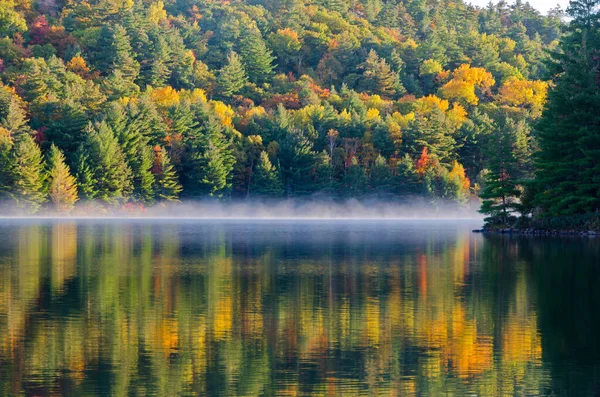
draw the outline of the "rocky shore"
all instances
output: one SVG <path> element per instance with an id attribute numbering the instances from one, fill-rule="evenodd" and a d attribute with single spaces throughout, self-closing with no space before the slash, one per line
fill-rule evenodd
<path id="1" fill-rule="evenodd" d="M 600 232 L 594 231 L 587 231 L 565 230 L 553 230 L 531 229 L 515 229 L 511 228 L 505 229 L 487 229 L 479 229 L 473 230 L 473 233 L 495 234 L 516 235 L 539 236 L 570 236 L 593 237 L 600 237 Z"/>

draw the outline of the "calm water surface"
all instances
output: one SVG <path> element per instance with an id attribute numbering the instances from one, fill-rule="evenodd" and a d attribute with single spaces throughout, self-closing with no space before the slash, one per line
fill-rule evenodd
<path id="1" fill-rule="evenodd" d="M 479 395 L 520 395 L 592 396 L 600 394 L 600 241 L 589 239 L 516 238 L 470 234 L 473 224 L 444 222 L 278 222 L 72 221 L 4 221 L 0 225 L 0 396 L 174 396 L 183 395 L 230 396 Z"/>

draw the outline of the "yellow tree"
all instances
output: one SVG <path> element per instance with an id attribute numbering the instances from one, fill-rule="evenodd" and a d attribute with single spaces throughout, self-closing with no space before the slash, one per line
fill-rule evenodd
<path id="1" fill-rule="evenodd" d="M 459 102 L 465 105 L 477 105 L 480 99 L 479 95 L 484 95 L 489 94 L 491 88 L 496 83 L 492 74 L 483 68 L 473 68 L 467 64 L 463 64 L 452 73 L 452 79 L 443 86 L 440 91 L 443 97 Z"/>
<path id="2" fill-rule="evenodd" d="M 497 98 L 503 105 L 530 110 L 532 118 L 536 118 L 540 116 L 545 105 L 548 89 L 548 83 L 541 81 L 532 81 L 519 79 L 515 77 L 511 77 L 503 84 L 499 91 Z"/>

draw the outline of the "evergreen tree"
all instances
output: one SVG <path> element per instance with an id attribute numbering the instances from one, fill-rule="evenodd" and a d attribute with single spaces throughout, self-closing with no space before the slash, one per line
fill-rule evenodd
<path id="1" fill-rule="evenodd" d="M 66 164 L 64 154 L 54 145 L 52 145 L 49 152 L 48 161 L 49 172 L 48 175 L 48 193 L 50 200 L 56 209 L 60 212 L 67 212 L 71 210 L 78 199 L 76 180 L 70 173 L 70 169 Z"/>
<path id="2" fill-rule="evenodd" d="M 250 81 L 257 84 L 261 85 L 270 80 L 274 67 L 272 63 L 275 59 L 270 51 L 267 47 L 258 29 L 247 29 L 242 36 L 240 44 L 240 54 L 243 61 L 244 68 Z"/>
<path id="3" fill-rule="evenodd" d="M 171 163 L 166 150 L 158 146 L 154 148 L 155 159 L 154 157 L 154 165 L 152 171 L 155 177 L 155 183 L 154 187 L 155 197 L 158 200 L 173 201 L 177 201 L 179 193 L 182 191 L 182 187 L 179 182 L 175 169 Z"/>
<path id="4" fill-rule="evenodd" d="M 87 138 L 83 145 L 82 151 L 87 158 L 80 162 L 82 168 L 78 170 L 78 178 L 82 178 L 84 183 L 90 183 L 83 178 L 88 178 L 91 171 L 93 189 L 84 189 L 86 196 L 91 199 L 99 199 L 108 203 L 113 204 L 126 199 L 132 190 L 131 178 L 132 172 L 126 161 L 125 155 L 121 149 L 117 138 L 105 121 L 95 125 L 89 125 L 86 132 Z"/>
<path id="5" fill-rule="evenodd" d="M 187 157 L 184 166 L 184 187 L 187 194 L 194 196 L 205 195 L 220 196 L 230 188 L 231 173 L 235 161 L 228 143 L 222 131 L 222 127 L 217 119 L 211 115 L 203 122 L 202 129 L 187 139 L 186 145 Z"/>
<path id="6" fill-rule="evenodd" d="M 136 199 L 148 203 L 153 201 L 155 194 L 154 190 L 155 178 L 152 172 L 155 158 L 154 152 L 151 146 L 145 145 L 141 145 L 137 147 L 135 160 L 129 163 L 133 176 L 133 194 Z"/>
<path id="7" fill-rule="evenodd" d="M 484 176 L 483 189 L 480 195 L 482 202 L 480 212 L 487 215 L 486 222 L 490 224 L 506 227 L 511 225 L 515 220 L 514 213 L 521 210 L 521 205 L 519 200 L 521 193 L 518 184 L 522 176 L 515 153 L 516 135 L 517 126 L 513 120 L 505 118 L 494 130 L 486 151 L 487 162 Z"/>
<path id="8" fill-rule="evenodd" d="M 556 77 L 555 85 L 550 92 L 546 109 L 536 128 L 540 150 L 536 160 L 536 193 L 533 202 L 549 215 L 563 215 L 578 214 L 597 211 L 600 207 L 600 86 L 598 82 L 598 53 L 600 49 L 599 12 L 600 0 L 580 0 L 571 2 L 568 12 L 572 19 L 569 29 L 569 34 L 564 37 L 561 46 L 561 51 L 553 54 L 553 73 Z"/>
<path id="9" fill-rule="evenodd" d="M 41 151 L 39 147 L 30 135 L 24 135 L 20 141 L 16 143 L 13 162 L 13 173 L 14 177 L 13 196 L 16 201 L 18 206 L 32 213 L 37 212 L 40 208 L 42 203 L 46 200 L 45 183 L 46 176 L 44 170 L 44 163 Z"/>
<path id="10" fill-rule="evenodd" d="M 246 85 L 247 79 L 245 70 L 237 54 L 233 51 L 229 53 L 227 60 L 227 64 L 220 70 L 218 78 L 218 88 L 221 95 L 225 97 L 230 97 L 235 94 L 239 93 L 242 88 Z"/>
<path id="11" fill-rule="evenodd" d="M 277 169 L 271 162 L 267 153 L 262 150 L 254 171 L 250 185 L 250 192 L 251 196 L 277 197 L 281 197 L 284 191 L 282 183 Z"/>
<path id="12" fill-rule="evenodd" d="M 364 71 L 363 76 L 363 87 L 369 92 L 386 97 L 394 97 L 400 88 L 400 83 L 398 75 L 392 71 L 390 67 L 384 59 L 380 59 L 375 51 L 371 50 L 363 66 Z"/>
<path id="13" fill-rule="evenodd" d="M 91 200 L 98 196 L 98 193 L 94 178 L 94 172 L 90 163 L 88 154 L 87 154 L 85 145 L 81 145 L 75 154 L 75 176 L 77 183 L 79 196 L 87 200 Z"/>

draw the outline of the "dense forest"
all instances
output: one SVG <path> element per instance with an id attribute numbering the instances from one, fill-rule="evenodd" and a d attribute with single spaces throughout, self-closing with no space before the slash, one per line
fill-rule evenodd
<path id="1" fill-rule="evenodd" d="M 504 0 L 483 9 L 455 0 L 0 0 L 0 192 L 2 199 L 32 213 L 44 208 L 67 212 L 78 202 L 101 202 L 108 206 L 139 205 L 203 197 L 282 198 L 314 196 L 399 199 L 413 195 L 465 204 L 478 195 L 484 200 L 482 209 L 496 223 L 511 223 L 516 212 L 561 215 L 592 213 L 599 206 L 599 128 L 598 15 L 594 13 L 597 1 L 583 0 L 571 4 L 568 19 L 559 8 L 544 16 L 521 0 L 510 6 Z"/>

